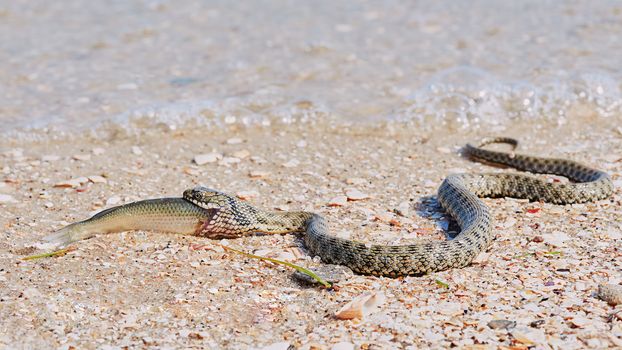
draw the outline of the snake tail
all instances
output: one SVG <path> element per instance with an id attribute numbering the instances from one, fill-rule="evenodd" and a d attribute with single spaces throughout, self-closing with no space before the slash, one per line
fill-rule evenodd
<path id="1" fill-rule="evenodd" d="M 474 160 L 510 166 L 518 170 L 534 173 L 559 175 L 568 178 L 572 183 L 548 183 L 541 179 L 523 174 L 513 173 L 479 174 L 472 181 L 471 191 L 478 192 L 479 197 L 505 197 L 524 198 L 533 201 L 543 201 L 555 204 L 568 204 L 588 202 L 608 198 L 614 192 L 614 185 L 607 173 L 572 160 L 555 158 L 546 158 L 514 153 L 509 153 L 483 149 L 482 146 L 495 143 L 502 143 L 509 144 L 515 149 L 519 142 L 513 138 L 500 137 L 484 139 L 477 147 L 467 143 L 464 149 L 464 154 Z"/>
<path id="2" fill-rule="evenodd" d="M 210 222 L 218 209 L 204 209 L 182 198 L 160 198 L 134 202 L 106 209 L 85 220 L 68 225 L 44 238 L 44 240 L 54 244 L 58 247 L 64 247 L 74 242 L 90 238 L 96 235 L 131 230 L 146 230 L 191 235 L 205 235 Z"/>

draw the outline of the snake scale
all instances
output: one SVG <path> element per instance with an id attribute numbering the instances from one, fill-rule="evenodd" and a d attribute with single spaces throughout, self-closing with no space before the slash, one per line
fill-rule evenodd
<path id="1" fill-rule="evenodd" d="M 571 183 L 554 183 L 528 174 L 506 173 L 451 174 L 445 178 L 438 190 L 437 196 L 440 204 L 457 222 L 461 230 L 455 238 L 450 240 L 430 240 L 399 246 L 372 245 L 331 235 L 325 218 L 310 212 L 290 212 L 264 211 L 223 192 L 201 187 L 186 190 L 181 198 L 163 198 L 140 201 L 104 210 L 91 218 L 68 226 L 46 238 L 62 246 L 97 234 L 139 229 L 169 232 L 216 238 L 231 238 L 257 233 L 280 234 L 292 232 L 304 232 L 305 244 L 310 254 L 320 256 L 323 262 L 348 266 L 356 273 L 391 277 L 422 274 L 466 266 L 482 251 L 488 248 L 493 238 L 491 211 L 479 197 L 512 197 L 559 204 L 572 204 L 605 199 L 613 193 L 613 183 L 606 173 L 567 159 L 552 159 L 483 149 L 487 145 L 493 143 L 509 143 L 515 148 L 519 142 L 510 138 L 487 138 L 475 147 L 468 143 L 464 149 L 464 154 L 474 160 L 505 165 L 522 171 L 560 175 L 568 178 Z"/>

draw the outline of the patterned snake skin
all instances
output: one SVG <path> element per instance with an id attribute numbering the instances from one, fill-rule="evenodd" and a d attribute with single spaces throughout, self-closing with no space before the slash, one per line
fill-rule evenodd
<path id="1" fill-rule="evenodd" d="M 450 174 L 438 188 L 438 199 L 441 205 L 459 224 L 461 231 L 454 239 L 446 241 L 430 240 L 408 245 L 394 246 L 372 245 L 331 236 L 326 220 L 322 216 L 307 212 L 269 212 L 261 210 L 224 193 L 202 187 L 198 187 L 184 192 L 184 198 L 201 207 L 215 211 L 209 222 L 204 225 L 203 235 L 210 237 L 236 237 L 255 232 L 276 233 L 305 232 L 305 243 L 310 253 L 321 257 L 323 262 L 348 266 L 356 273 L 383 276 L 419 275 L 468 265 L 478 254 L 489 246 L 493 238 L 491 214 L 488 207 L 477 197 L 512 197 L 559 204 L 581 203 L 607 198 L 613 193 L 613 184 L 606 173 L 567 159 L 550 159 L 482 149 L 485 145 L 493 143 L 509 143 L 515 148 L 519 142 L 509 138 L 485 138 L 478 146 L 467 145 L 464 150 L 465 155 L 475 160 L 507 165 L 517 169 L 534 173 L 545 173 L 565 176 L 574 183 L 552 183 L 526 174 L 508 173 Z"/>

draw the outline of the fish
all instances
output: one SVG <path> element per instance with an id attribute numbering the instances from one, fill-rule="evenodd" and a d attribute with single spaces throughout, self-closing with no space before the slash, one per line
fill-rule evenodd
<path id="1" fill-rule="evenodd" d="M 104 234 L 124 231 L 137 230 L 172 233 L 186 235 L 201 235 L 205 227 L 213 217 L 215 210 L 202 208 L 183 198 L 159 198 L 138 201 L 106 209 L 85 220 L 70 224 L 47 236 L 42 239 L 58 247 L 65 247 L 74 242 L 90 238 L 98 234 Z"/>

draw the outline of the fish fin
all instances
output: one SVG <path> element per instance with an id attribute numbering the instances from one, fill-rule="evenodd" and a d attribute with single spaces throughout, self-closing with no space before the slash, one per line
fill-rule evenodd
<path id="1" fill-rule="evenodd" d="M 84 229 L 84 225 L 81 223 L 75 223 L 64 227 L 47 236 L 44 237 L 43 240 L 54 244 L 58 247 L 65 247 L 71 243 L 92 237 L 96 234 Z"/>

